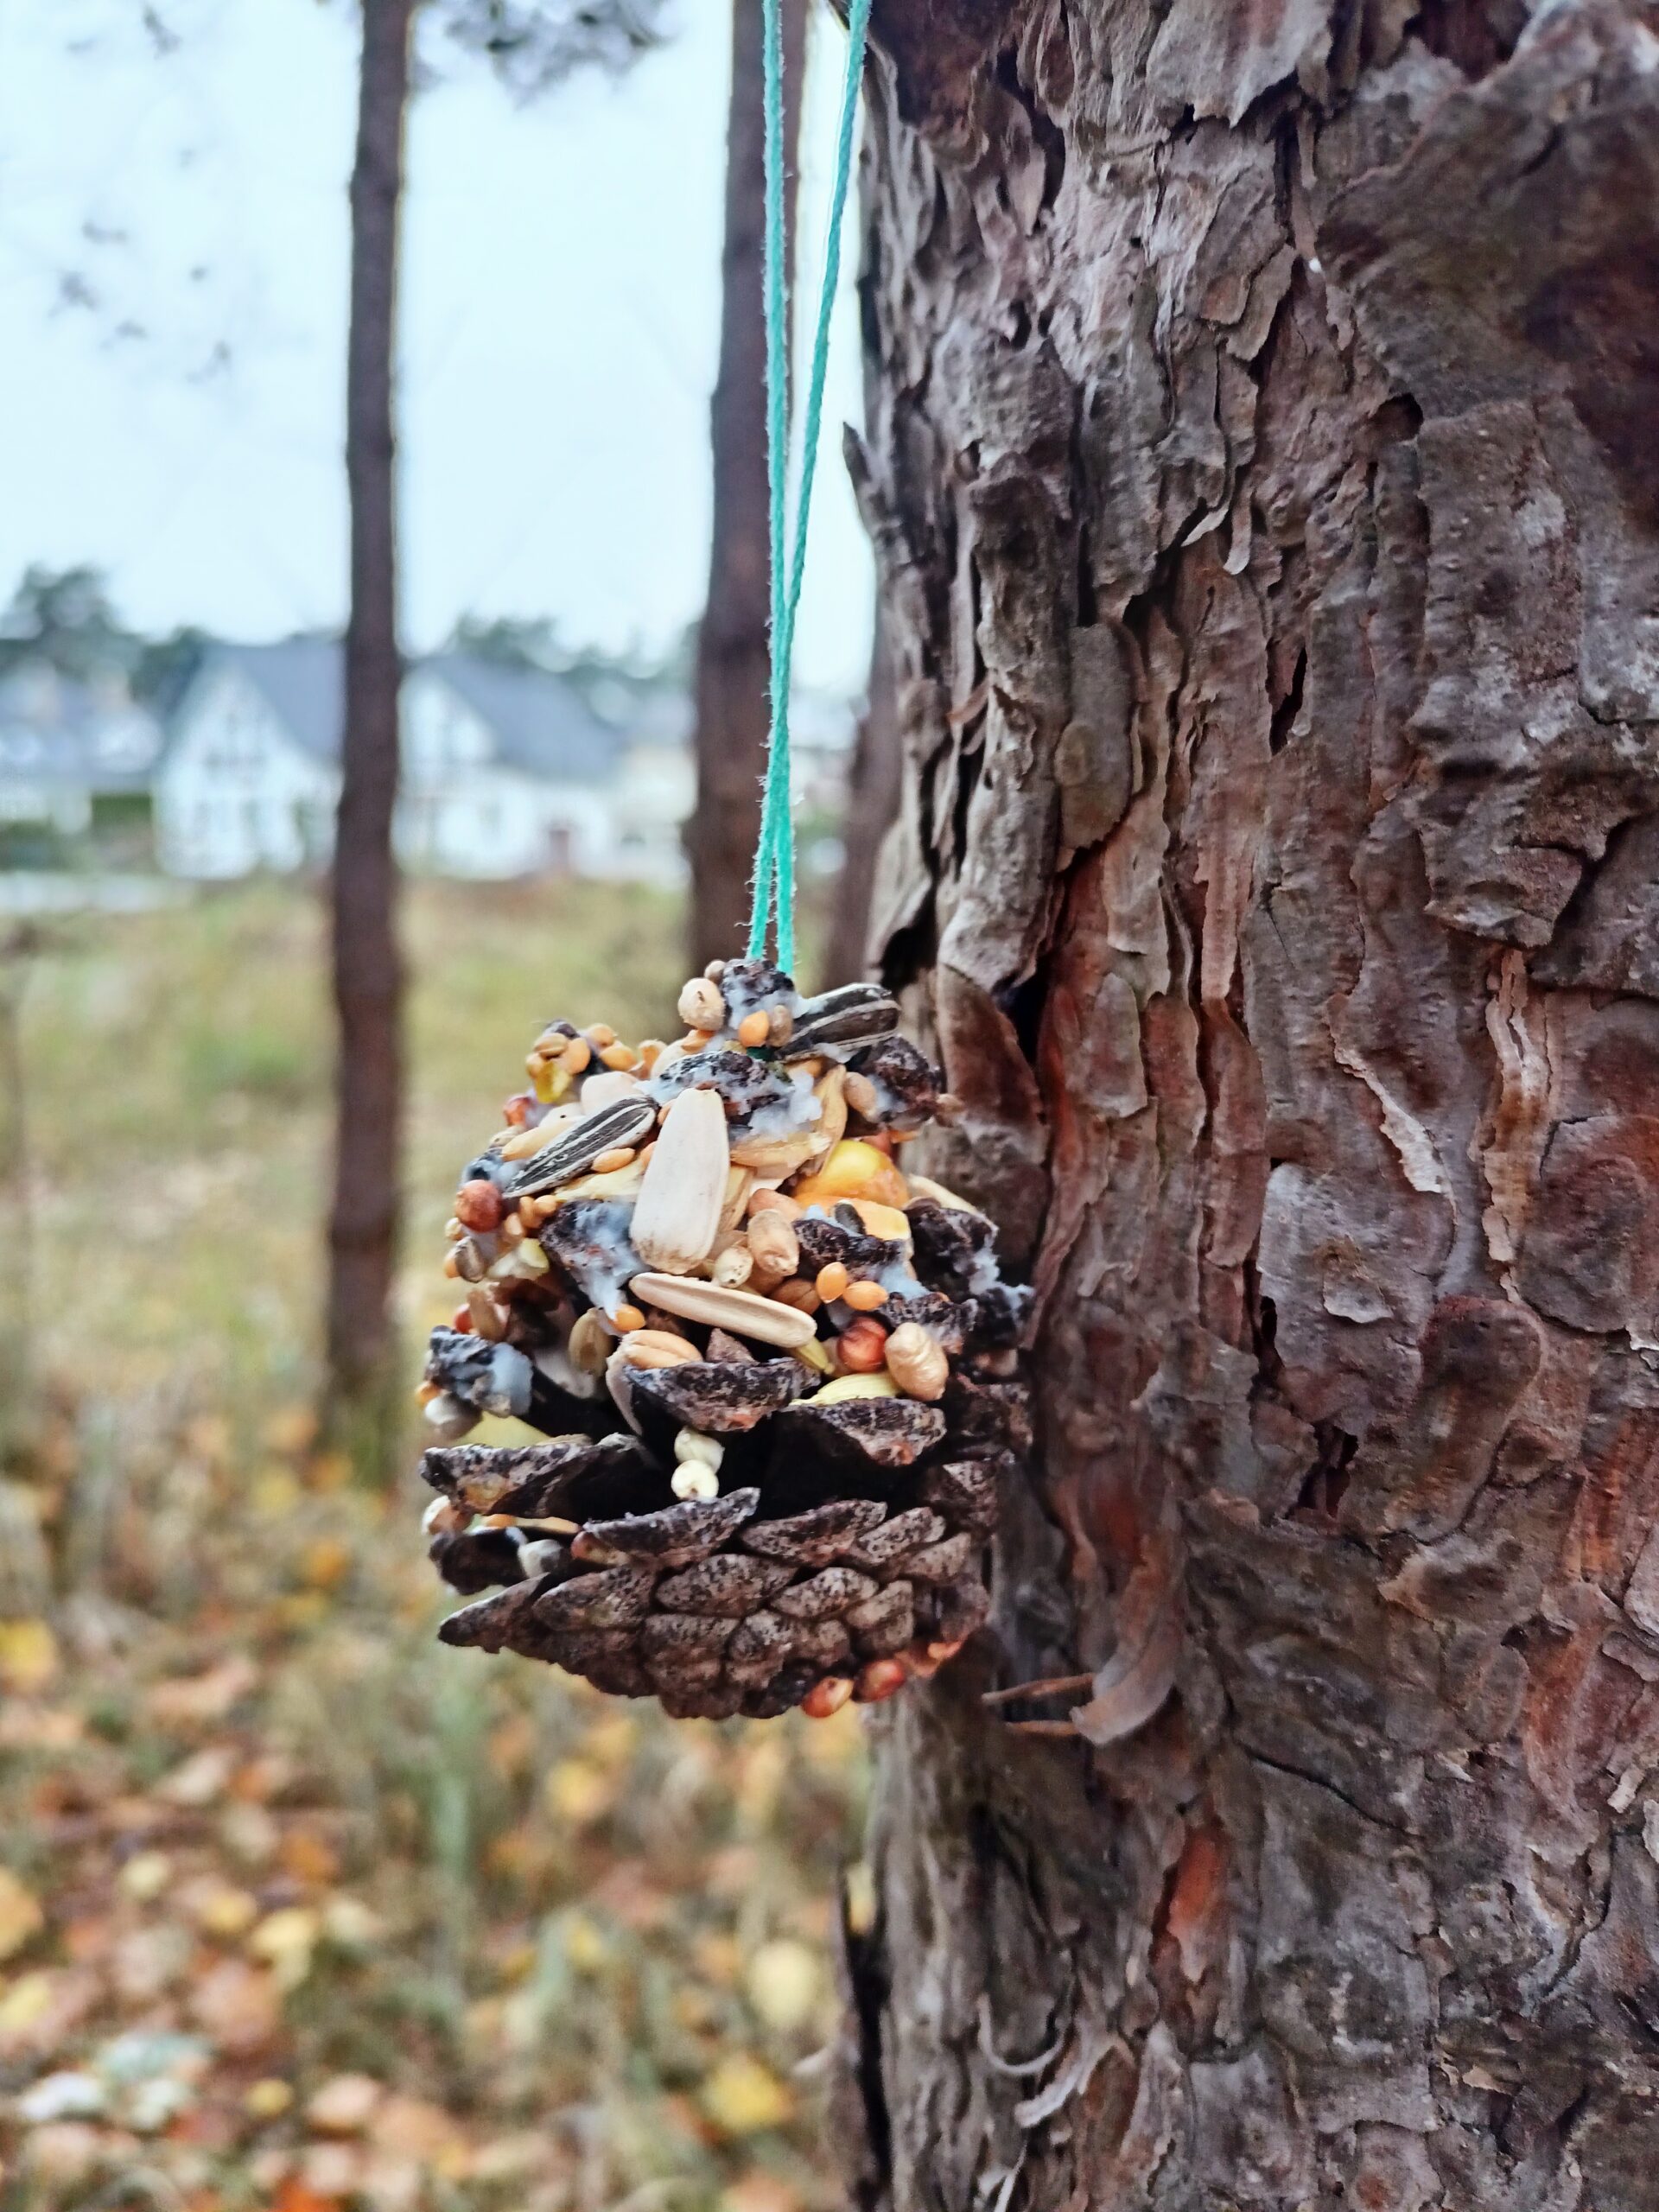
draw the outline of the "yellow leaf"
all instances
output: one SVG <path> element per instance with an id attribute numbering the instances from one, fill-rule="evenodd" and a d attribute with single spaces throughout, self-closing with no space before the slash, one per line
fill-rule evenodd
<path id="1" fill-rule="evenodd" d="M 303 1557 L 302 1570 L 304 1580 L 314 1589 L 325 1591 L 333 1589 L 345 1579 L 353 1563 L 351 1548 L 338 1536 L 319 1536 L 307 1546 Z"/>
<path id="2" fill-rule="evenodd" d="M 246 1946 L 256 1956 L 271 1964 L 279 1986 L 287 1991 L 296 1987 L 307 1978 L 321 1928 L 321 1916 L 308 1908 L 287 1906 L 268 1915 L 253 1930 Z"/>
<path id="3" fill-rule="evenodd" d="M 43 1969 L 23 1974 L 0 1996 L 0 2040 L 24 2034 L 46 2015 L 53 2002 L 55 1986 L 54 1974 Z"/>
<path id="4" fill-rule="evenodd" d="M 566 1915 L 562 1929 L 563 1944 L 568 1961 L 579 1973 L 594 1974 L 601 1968 L 608 1956 L 609 1946 L 603 1934 L 592 1919 L 580 1911 L 573 1910 Z"/>
<path id="5" fill-rule="evenodd" d="M 289 2109 L 294 2101 L 294 2091 L 287 2082 L 274 2076 L 256 2081 L 247 2090 L 243 2100 L 245 2110 L 253 2118 L 259 2120 L 270 2120 L 279 2117 Z"/>
<path id="6" fill-rule="evenodd" d="M 780 2127 L 791 2117 L 794 2107 L 790 2092 L 766 2067 L 748 2055 L 732 2054 L 721 2061 L 702 2087 L 702 2104 L 711 2122 L 728 2137 L 746 2135 Z"/>
<path id="7" fill-rule="evenodd" d="M 57 1674 L 59 1660 L 56 1641 L 49 1626 L 44 1621 L 31 1618 L 0 1623 L 0 1684 L 16 1694 L 31 1695 L 44 1688 Z"/>
<path id="8" fill-rule="evenodd" d="M 211 1878 L 194 1888 L 186 1902 L 189 1911 L 205 1934 L 223 1941 L 233 1940 L 244 1935 L 259 1916 L 257 1899 L 246 1891 Z"/>
<path id="9" fill-rule="evenodd" d="M 611 1778 L 599 1767 L 586 1758 L 569 1758 L 558 1762 L 550 1772 L 544 1787 L 548 1805 L 555 1817 L 574 1827 L 586 1827 L 601 1816 L 608 1809 L 613 1794 Z"/>
<path id="10" fill-rule="evenodd" d="M 746 1979 L 747 1993 L 753 2008 L 767 2026 L 784 2035 L 804 2027 L 814 2014 L 820 1998 L 822 1981 L 818 1958 L 807 1945 L 793 1938 L 779 1938 L 760 1946 L 750 1961 Z"/>
<path id="11" fill-rule="evenodd" d="M 140 1853 L 124 1865 L 119 1877 L 121 1887 L 126 1894 L 139 1903 L 151 1902 L 164 1891 L 172 1878 L 173 1867 L 171 1859 L 163 1853 L 153 1850 Z"/>
<path id="12" fill-rule="evenodd" d="M 0 1866 L 0 1960 L 10 1959 L 23 1948 L 45 1926 L 45 1916 L 36 1897 L 10 1869 Z"/>

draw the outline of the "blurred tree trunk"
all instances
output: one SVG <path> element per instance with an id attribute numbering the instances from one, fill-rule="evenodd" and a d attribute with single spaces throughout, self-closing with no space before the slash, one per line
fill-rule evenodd
<path id="1" fill-rule="evenodd" d="M 958 2211 L 1637 2212 L 1659 2193 L 1659 20 L 1643 0 L 1217 6 L 1213 0 L 878 0 L 871 114 L 869 480 L 887 543 L 882 587 L 910 759 L 884 957 L 967 1107 L 937 1169 L 991 1205 L 1039 1287 L 1039 1466 L 1000 1538 L 995 1632 L 881 1715 L 874 1914 L 849 1930 L 852 2006 L 836 2132 L 863 2204 Z M 1091 1688 L 987 1709 L 980 1691 L 1077 1671 Z"/>
<path id="2" fill-rule="evenodd" d="M 902 779 L 903 760 L 893 661 L 879 606 L 875 614 L 868 700 L 858 726 L 849 771 L 842 836 L 845 855 L 836 886 L 829 922 L 822 983 L 825 988 L 862 978 L 867 972 L 873 911 L 884 839 L 897 817 Z"/>
<path id="3" fill-rule="evenodd" d="M 711 413 L 714 490 L 710 585 L 699 633 L 695 690 L 697 795 L 684 835 L 691 875 L 688 944 L 693 969 L 741 951 L 747 926 L 768 726 L 769 542 L 763 298 L 765 196 L 761 0 L 733 0 L 733 53 L 728 125 L 720 361 Z M 792 258 L 801 90 L 804 60 L 805 0 L 784 0 L 786 216 Z"/>
<path id="4" fill-rule="evenodd" d="M 397 931 L 397 874 L 391 831 L 399 770 L 399 708 L 393 384 L 398 234 L 413 0 L 365 0 L 357 149 L 351 184 L 352 261 L 347 381 L 346 464 L 350 504 L 351 602 L 346 641 L 342 776 L 332 884 L 334 985 L 338 1015 L 337 1115 L 327 1346 L 335 1404 L 371 1414 L 384 1408 L 391 1362 L 391 1294 L 399 1214 L 403 978 Z"/>

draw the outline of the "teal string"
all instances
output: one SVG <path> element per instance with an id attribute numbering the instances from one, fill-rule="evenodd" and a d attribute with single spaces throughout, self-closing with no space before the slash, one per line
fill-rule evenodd
<path id="1" fill-rule="evenodd" d="M 770 922 L 775 921 L 778 965 L 789 973 L 794 969 L 795 842 L 790 801 L 790 699 L 793 646 L 802 592 L 835 300 L 838 287 L 844 211 L 850 183 L 857 105 L 872 0 L 851 0 L 849 13 L 849 44 L 826 242 L 809 374 L 802 467 L 791 556 L 785 569 L 787 442 L 787 302 L 783 163 L 784 148 L 781 0 L 764 0 L 765 67 L 763 85 L 766 175 L 765 265 L 772 633 L 770 734 L 748 949 L 751 958 L 763 956 Z"/>

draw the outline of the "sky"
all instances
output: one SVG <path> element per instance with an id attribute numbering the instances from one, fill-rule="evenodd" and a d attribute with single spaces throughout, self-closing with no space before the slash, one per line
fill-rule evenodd
<path id="1" fill-rule="evenodd" d="M 356 31 L 350 0 L 156 0 L 175 47 L 158 53 L 137 0 L 8 0 L 0 22 L 0 600 L 30 562 L 103 566 L 123 619 L 150 632 L 189 623 L 249 640 L 340 621 L 344 608 L 343 372 Z M 656 650 L 696 617 L 707 584 L 709 505 L 708 405 L 716 361 L 729 10 L 723 0 L 673 0 L 671 41 L 617 81 L 594 73 L 519 107 L 479 63 L 431 37 L 410 128 L 400 351 L 404 641 L 417 651 L 440 642 L 461 614 L 551 616 L 571 644 Z M 849 216 L 796 664 L 804 683 L 857 693 L 868 660 L 870 561 L 840 457 L 840 424 L 859 418 L 855 213 Z M 803 149 L 803 289 L 817 286 L 844 39 L 832 21 L 816 23 Z"/>

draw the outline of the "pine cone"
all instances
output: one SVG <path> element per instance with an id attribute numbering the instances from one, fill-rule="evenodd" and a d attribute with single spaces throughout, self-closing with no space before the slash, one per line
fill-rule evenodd
<path id="1" fill-rule="evenodd" d="M 1014 1354 L 1029 1294 L 999 1281 L 989 1221 L 934 1185 L 913 1189 L 885 1137 L 917 1128 L 938 1101 L 938 1076 L 896 1032 L 897 1006 L 872 985 L 804 1001 L 766 963 L 739 962 L 689 988 L 682 1004 L 726 1026 L 632 1058 L 608 1033 L 550 1025 L 530 1062 L 536 1091 L 508 1103 L 509 1131 L 467 1166 L 448 1271 L 471 1287 L 452 1327 L 433 1332 L 423 1394 L 439 1445 L 425 1454 L 435 1564 L 469 1603 L 442 1624 L 442 1641 L 550 1660 L 620 1695 L 656 1695 L 674 1715 L 772 1717 L 838 1682 L 885 1696 L 909 1673 L 929 1674 L 987 1618 L 986 1555 L 1002 1491 L 1030 1445 L 1028 1411 Z M 492 1449 L 454 1441 L 485 1411 L 514 1415 L 549 1434 L 544 1444 Z M 635 1245 L 696 1254 L 689 1271 L 653 1271 Z M 869 1371 L 891 1332 L 904 1327 L 911 1358 Z M 614 1136 L 663 1131 L 643 1155 Z M 723 1117 L 681 1099 L 713 1090 Z M 749 1200 L 768 1222 L 749 1249 Z M 683 1188 L 654 1169 L 659 1147 Z"/>

